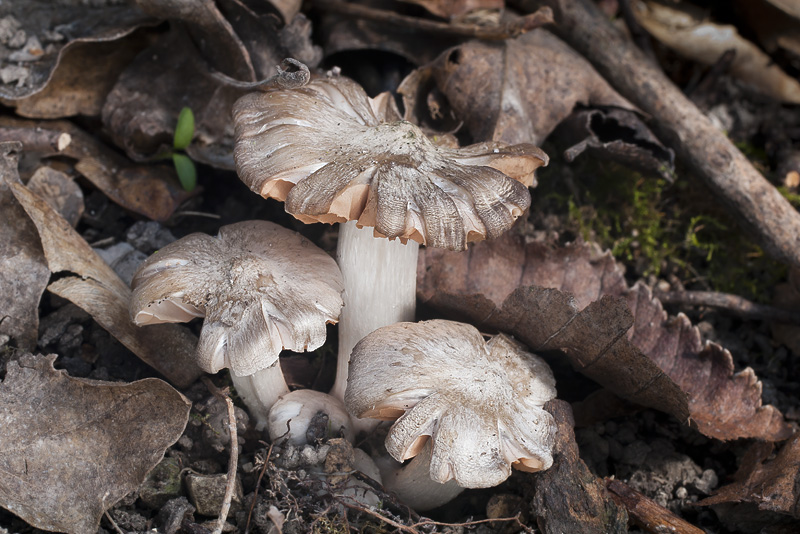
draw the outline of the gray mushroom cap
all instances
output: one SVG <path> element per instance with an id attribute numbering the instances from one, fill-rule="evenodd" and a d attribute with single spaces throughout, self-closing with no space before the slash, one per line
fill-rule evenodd
<path id="1" fill-rule="evenodd" d="M 475 488 L 495 486 L 509 477 L 512 466 L 525 471 L 545 470 L 552 465 L 552 449 L 556 427 L 553 417 L 543 409 L 544 403 L 555 397 L 555 380 L 547 364 L 502 333 L 485 342 L 479 331 L 470 325 L 444 320 L 433 320 L 417 323 L 399 323 L 378 329 L 361 340 L 353 350 L 345 404 L 352 415 L 390 420 L 399 417 L 390 429 L 386 442 L 387 452 L 400 462 L 419 454 L 428 440 L 432 440 L 430 478 L 442 484 L 454 478 L 461 487 Z"/>
<path id="2" fill-rule="evenodd" d="M 238 100 L 233 109 L 236 137 L 234 152 L 238 175 L 253 190 L 265 197 L 285 200 L 286 211 L 302 221 L 331 223 L 357 220 L 359 226 L 373 227 L 376 235 L 390 238 L 411 239 L 430 246 L 461 250 L 470 242 L 498 236 L 507 230 L 531 203 L 527 186 L 533 182 L 534 170 L 547 162 L 547 155 L 531 144 L 508 146 L 495 142 L 454 149 L 437 146 L 416 126 L 400 119 L 392 100 L 387 92 L 372 100 L 357 83 L 343 77 L 316 79 L 302 88 L 249 94 Z"/>
<path id="3" fill-rule="evenodd" d="M 195 317 L 206 316 L 196 351 L 199 367 L 212 374 L 228 366 L 236 376 L 248 376 L 275 363 L 282 348 L 294 351 L 313 350 L 325 343 L 326 323 L 336 323 L 341 309 L 343 285 L 341 274 L 333 258 L 297 233 L 267 221 L 248 221 L 221 227 L 216 237 L 198 233 L 189 235 L 164 247 L 145 261 L 134 276 L 132 283 L 133 293 L 130 309 L 132 319 L 138 325 L 188 321 Z"/>

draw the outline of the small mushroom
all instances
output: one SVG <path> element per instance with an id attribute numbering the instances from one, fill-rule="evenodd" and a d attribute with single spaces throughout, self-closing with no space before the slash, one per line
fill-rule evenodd
<path id="1" fill-rule="evenodd" d="M 312 81 L 304 87 L 245 95 L 233 107 L 236 136 L 235 157 L 239 178 L 260 195 L 284 201 L 286 211 L 304 222 L 349 222 L 340 228 L 337 257 L 345 282 L 345 304 L 339 326 L 339 364 L 332 394 L 342 399 L 346 385 L 348 356 L 357 341 L 380 326 L 414 319 L 416 270 L 418 243 L 463 251 L 469 242 L 500 236 L 531 203 L 527 186 L 532 183 L 535 169 L 547 163 L 547 155 L 531 144 L 508 146 L 498 143 L 485 143 L 462 148 L 437 147 L 418 127 L 401 119 L 390 94 L 384 93 L 372 100 L 357 83 L 343 77 L 333 76 Z"/>
<path id="2" fill-rule="evenodd" d="M 132 281 L 133 294 L 130 309 L 132 319 L 139 326 L 167 322 L 185 322 L 197 317 L 206 317 L 195 353 L 199 364 L 205 372 L 215 373 L 226 367 L 230 368 L 235 386 L 262 428 L 265 424 L 268 410 L 280 396 L 289 392 L 280 368 L 279 353 L 284 349 L 295 351 L 313 350 L 325 343 L 326 323 L 336 323 L 342 304 L 343 283 L 340 272 L 333 258 L 297 233 L 267 221 L 247 221 L 221 227 L 216 237 L 198 233 L 189 235 L 164 247 L 146 260 L 139 268 Z"/>
<path id="3" fill-rule="evenodd" d="M 542 407 L 556 395 L 554 376 L 546 363 L 503 334 L 498 334 L 486 342 L 478 330 L 471 325 L 443 320 L 431 320 L 418 323 L 400 323 L 381 328 L 368 335 L 356 345 L 351 356 L 350 373 L 345 405 L 352 415 L 394 421 L 385 442 L 387 451 L 398 463 L 417 456 L 405 469 L 383 474 L 384 482 L 396 491 L 409 486 L 410 495 L 400 497 L 418 500 L 414 495 L 416 484 L 407 484 L 408 476 L 420 484 L 420 464 L 427 465 L 433 494 L 448 495 L 455 488 L 443 485 L 452 480 L 462 488 L 485 488 L 500 484 L 510 475 L 512 467 L 531 472 L 548 469 L 552 463 L 552 450 L 556 426 L 552 415 Z"/>

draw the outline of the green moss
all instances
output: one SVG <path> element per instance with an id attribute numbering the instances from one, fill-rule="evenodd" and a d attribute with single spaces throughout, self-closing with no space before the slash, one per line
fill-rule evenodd
<path id="1" fill-rule="evenodd" d="M 569 181 L 561 178 L 559 171 L 563 163 L 555 161 L 539 177 L 540 187 L 534 191 L 534 209 L 559 214 L 567 231 L 599 244 L 631 269 L 628 273 L 636 277 L 676 275 L 689 288 L 729 292 L 762 302 L 769 299 L 772 287 L 786 276 L 785 268 L 770 258 L 746 235 L 718 200 L 718 195 L 711 194 L 703 185 L 686 177 L 679 177 L 673 185 L 663 179 L 645 177 L 617 164 L 587 160 L 571 168 L 574 178 Z M 782 191 L 790 201 L 800 206 L 800 195 Z"/>

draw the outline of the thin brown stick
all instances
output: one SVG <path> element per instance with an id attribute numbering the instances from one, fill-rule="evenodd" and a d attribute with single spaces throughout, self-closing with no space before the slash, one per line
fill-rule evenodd
<path id="1" fill-rule="evenodd" d="M 664 532 L 669 532 L 675 534 L 704 534 L 704 531 L 680 518 L 667 509 L 663 507 L 616 479 L 606 479 L 606 486 L 613 500 L 628 511 L 629 517 L 637 524 L 647 531 L 656 534 Z"/>
<path id="2" fill-rule="evenodd" d="M 656 293 L 655 295 L 663 304 L 671 304 L 695 306 L 706 306 L 723 310 L 748 319 L 773 321 L 794 324 L 800 324 L 800 312 L 793 311 L 753 302 L 737 295 L 708 291 L 674 291 Z"/>
<path id="3" fill-rule="evenodd" d="M 44 152 L 51 155 L 58 154 L 67 148 L 71 142 L 71 134 L 55 130 L 25 127 L 0 127 L 0 142 L 13 141 L 18 141 L 22 143 L 24 151 L 33 152 Z"/>
<path id="4" fill-rule="evenodd" d="M 372 8 L 364 5 L 337 0 L 314 0 L 314 6 L 322 10 L 353 17 L 394 25 L 398 25 L 426 32 L 486 40 L 503 40 L 516 37 L 538 27 L 553 23 L 552 11 L 547 7 L 513 21 L 495 26 L 486 26 L 464 23 L 449 23 L 403 15 L 396 12 Z"/>
<path id="5" fill-rule="evenodd" d="M 212 394 L 225 402 L 227 408 L 230 437 L 230 451 L 228 471 L 227 475 L 225 492 L 221 508 L 216 525 L 212 534 L 221 534 L 231 505 L 232 498 L 235 488 L 238 460 L 238 438 L 235 412 L 233 403 L 227 392 L 227 388 L 223 391 L 216 387 L 210 379 L 204 376 L 202 380 Z"/>
<path id="6" fill-rule="evenodd" d="M 261 470 L 258 477 L 256 484 L 252 501 L 249 509 L 246 523 L 245 528 L 245 534 L 248 534 L 252 513 L 256 503 L 261 482 L 262 479 L 267 469 L 272 452 L 274 444 L 270 443 L 268 451 Z"/>
<path id="7" fill-rule="evenodd" d="M 587 58 L 618 91 L 654 119 L 654 126 L 661 138 L 674 148 L 676 152 L 693 173 L 701 177 L 734 214 L 743 228 L 756 237 L 765 251 L 773 257 L 795 267 L 800 267 L 800 213 L 765 179 L 733 144 L 659 69 L 588 0 L 514 0 L 522 9 L 530 12 L 543 6 L 552 7 L 557 22 L 555 31 L 573 47 Z"/>

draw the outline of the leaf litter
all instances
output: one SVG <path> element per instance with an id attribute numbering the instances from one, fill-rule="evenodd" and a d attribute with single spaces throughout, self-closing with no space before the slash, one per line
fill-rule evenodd
<path id="1" fill-rule="evenodd" d="M 55 118 L 84 114 L 102 120 L 115 144 L 128 154 L 124 158 L 69 122 L 2 122 L 2 138 L 36 139 L 22 149 L 27 161 L 36 150 L 40 161 L 67 171 L 67 182 L 79 172 L 123 208 L 169 223 L 178 205 L 199 205 L 206 193 L 189 196 L 162 184 L 175 184 L 172 169 L 151 164 L 170 143 L 180 108 L 188 104 L 198 117 L 198 132 L 187 149 L 187 155 L 216 169 L 232 169 L 228 105 L 242 92 L 238 82 L 264 78 L 284 55 L 293 55 L 311 65 L 331 65 L 331 55 L 344 60 L 354 49 L 392 51 L 418 67 L 401 87 L 408 119 L 476 142 L 519 135 L 527 142 L 555 138 L 571 157 L 614 158 L 645 173 L 672 178 L 672 153 L 647 129 L 648 118 L 618 94 L 581 56 L 543 29 L 505 42 L 489 43 L 433 33 L 409 41 L 406 30 L 340 15 L 319 20 L 335 20 L 337 30 L 321 37 L 324 56 L 310 38 L 311 22 L 298 14 L 300 2 L 204 2 L 194 11 L 181 2 L 139 1 L 150 15 L 132 24 L 109 17 L 109 38 L 98 45 L 89 37 L 80 46 L 69 44 L 53 63 L 61 39 L 47 49 L 46 60 L 12 66 L 36 75 L 3 85 L 5 100 L 22 116 Z M 555 249 L 511 237 L 475 246 L 458 259 L 439 257 L 428 249 L 421 260 L 420 298 L 448 313 L 472 313 L 472 322 L 489 330 L 504 329 L 536 349 L 563 350 L 575 367 L 615 394 L 637 404 L 658 408 L 719 441 L 755 437 L 775 442 L 788 436 L 791 428 L 778 410 L 761 404 L 761 384 L 750 369 L 735 373 L 731 355 L 718 345 L 703 343 L 698 330 L 684 316 L 668 317 L 644 284 L 629 286 L 611 257 L 581 243 Z M 240 526 L 252 516 L 259 532 L 288 527 L 303 514 L 313 528 L 346 527 L 349 520 L 370 521 L 411 533 L 437 527 L 383 494 L 385 508 L 378 517 L 335 494 L 329 483 L 299 476 L 291 461 L 278 468 L 272 461 L 298 452 L 254 448 L 250 434 L 240 470 L 247 488 L 264 488 L 266 495 L 245 497 L 254 506 L 248 516 L 232 516 Z M 514 476 L 508 485 L 530 504 L 530 523 L 545 532 L 627 532 L 624 510 L 618 509 L 579 455 L 566 403 L 558 402 L 549 408 L 562 416 L 555 470 L 535 476 Z M 126 288 L 51 209 L 39 193 L 61 189 L 55 185 L 36 190 L 32 179 L 27 189 L 17 182 L 10 186 L 36 222 L 51 269 L 60 273 L 49 288 L 79 303 L 137 353 L 164 347 L 139 348 L 123 325 Z M 714 503 L 746 502 L 796 518 L 789 481 L 797 474 L 796 450 L 791 439 L 772 458 L 773 445 L 755 444 L 732 485 L 717 492 Z M 497 23 L 496 14 L 468 11 L 475 6 L 490 7 L 494 2 L 419 2 L 430 11 L 460 23 Z M 198 402 L 196 416 L 170 455 L 189 464 L 207 444 L 196 429 L 209 427 Z M 168 532 L 199 527 L 189 520 L 193 506 L 186 502 L 165 513 L 159 524 Z M 35 341 L 36 308 L 41 292 L 33 286 L 13 314 L 33 318 L 26 329 L 30 347 Z M 212 460 L 195 460 L 192 467 L 211 475 L 221 471 Z M 196 401 L 203 398 L 188 376 L 180 387 Z M 537 85 L 542 73 L 566 74 L 558 83 Z M 22 180 L 47 172 L 25 161 Z M 86 69 L 85 85 L 73 83 L 69 70 Z M 108 58 L 91 66 L 83 60 L 100 49 Z M 152 24 L 162 19 L 182 20 L 183 31 L 175 21 L 155 32 Z M 312 383 L 314 368 L 303 369 L 296 382 Z M 80 518 L 96 527 L 96 508 Z M 71 99 L 58 98 L 72 84 L 78 93 Z M 530 326 L 537 316 L 546 327 L 540 331 Z M 33 33 L 52 36 L 46 23 Z M 71 138 L 65 148 L 59 141 L 65 133 Z M 320 232 L 315 239 L 331 239 L 329 232 Z M 322 459 L 325 439 L 314 454 Z M 608 139 L 611 129 L 626 136 Z M 12 200 L 20 219 L 28 220 Z M 565 133 L 569 121 L 579 126 Z M 194 342 L 180 334 L 184 346 Z M 4 384 L 13 376 L 11 363 Z M 274 210 L 267 217 L 281 218 Z"/>

